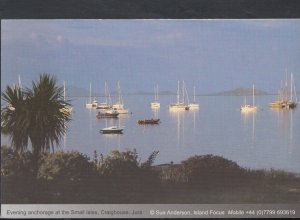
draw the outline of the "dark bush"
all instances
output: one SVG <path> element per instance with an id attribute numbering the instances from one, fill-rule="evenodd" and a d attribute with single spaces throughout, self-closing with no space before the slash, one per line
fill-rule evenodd
<path id="1" fill-rule="evenodd" d="M 110 155 L 104 158 L 102 157 L 99 162 L 98 166 L 98 170 L 101 174 L 103 178 L 110 182 L 110 186 L 117 188 L 122 188 L 128 191 L 137 191 L 151 187 L 151 188 L 159 183 L 159 177 L 158 173 L 153 170 L 151 166 L 158 152 L 153 152 L 149 157 L 147 161 L 143 163 L 139 163 L 138 155 L 135 150 L 127 150 L 123 152 L 116 151 L 112 151 Z"/>
<path id="2" fill-rule="evenodd" d="M 190 185 L 195 186 L 209 187 L 222 186 L 231 186 L 233 187 L 241 184 L 244 182 L 244 178 L 245 170 L 237 165 L 237 163 L 226 159 L 222 157 L 210 155 L 206 155 L 202 156 L 195 156 L 190 158 L 186 160 L 181 163 L 181 167 L 182 173 L 186 176 L 186 180 Z"/>
<path id="3" fill-rule="evenodd" d="M 27 176 L 27 177 L 32 175 L 32 153 L 28 151 L 21 153 L 19 153 L 11 148 L 5 146 L 1 146 L 1 176 L 11 177 L 12 176 Z"/>
<path id="4" fill-rule="evenodd" d="M 73 151 L 69 152 L 59 151 L 55 153 L 48 153 L 43 155 L 41 159 L 41 164 L 38 171 L 38 177 L 45 180 L 51 181 L 74 182 L 79 182 L 91 177 L 94 173 L 93 172 L 93 166 L 88 157 L 78 152 Z"/>

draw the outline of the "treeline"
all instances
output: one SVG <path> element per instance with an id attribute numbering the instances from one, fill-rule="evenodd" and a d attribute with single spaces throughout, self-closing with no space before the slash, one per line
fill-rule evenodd
<path id="1" fill-rule="evenodd" d="M 1 146 L 1 197 L 2 203 L 42 203 L 46 204 L 53 203 L 144 203 L 238 203 L 261 202 L 300 202 L 300 178 L 295 174 L 282 171 L 270 170 L 252 170 L 240 167 L 237 163 L 218 156 L 209 155 L 195 156 L 183 161 L 179 164 L 172 164 L 152 166 L 159 152 L 155 151 L 143 163 L 135 150 L 128 150 L 123 152 L 113 151 L 108 156 L 98 155 L 96 150 L 92 159 L 76 151 L 66 152 L 60 151 L 53 153 L 45 153 L 40 157 L 37 176 L 34 168 L 32 152 L 27 151 L 21 154 L 7 147 Z"/>

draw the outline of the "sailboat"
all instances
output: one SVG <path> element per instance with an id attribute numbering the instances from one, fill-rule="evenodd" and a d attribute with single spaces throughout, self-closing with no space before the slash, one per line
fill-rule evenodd
<path id="1" fill-rule="evenodd" d="M 286 77 L 285 87 L 283 89 L 281 84 L 281 87 L 278 93 L 278 99 L 275 101 L 271 103 L 269 103 L 269 107 L 272 108 L 281 108 L 291 109 L 296 108 L 297 104 L 297 99 L 295 86 L 292 72 L 291 74 L 290 83 L 290 94 L 288 92 L 289 92 L 287 76 Z M 289 97 L 289 96 L 290 95 L 290 98 Z"/>
<path id="2" fill-rule="evenodd" d="M 65 106 L 59 110 L 62 112 L 69 113 L 71 113 L 73 109 L 71 108 L 73 107 Z M 66 88 L 65 81 L 63 81 L 63 85 L 64 91 L 63 89 L 64 103 L 66 100 Z"/>
<path id="3" fill-rule="evenodd" d="M 290 89 L 290 100 L 288 100 L 286 104 L 286 108 L 288 108 L 292 109 L 297 107 L 297 99 L 295 86 L 294 82 L 293 73 L 291 73 L 291 77 L 290 84 L 291 82 Z"/>
<path id="4" fill-rule="evenodd" d="M 199 108 L 199 104 L 197 102 L 196 104 L 195 97 L 195 86 L 194 89 L 194 97 L 193 102 L 188 105 L 190 108 L 191 109 L 198 109 Z"/>
<path id="5" fill-rule="evenodd" d="M 243 112 L 256 112 L 257 110 L 257 106 L 255 106 L 254 101 L 254 95 L 255 97 L 254 91 L 255 93 L 254 84 L 253 86 L 252 92 L 253 100 L 253 104 L 251 105 L 245 103 L 245 104 L 240 107 L 240 110 Z"/>
<path id="6" fill-rule="evenodd" d="M 160 103 L 158 101 L 158 86 L 155 88 L 154 89 L 155 98 L 154 102 L 151 102 L 151 108 L 160 108 Z"/>
<path id="7" fill-rule="evenodd" d="M 178 81 L 177 96 L 177 102 L 175 103 L 170 104 L 169 106 L 169 110 L 172 111 L 176 111 L 189 110 L 190 108 L 188 104 L 185 104 L 184 99 L 184 81 L 183 81 L 182 98 L 182 102 L 180 102 L 180 96 L 179 85 L 180 87 L 179 83 L 179 79 Z"/>
<path id="8" fill-rule="evenodd" d="M 114 110 L 115 110 L 120 114 L 127 114 L 129 113 L 129 109 L 125 109 L 123 104 L 123 100 L 121 92 L 120 81 L 118 81 L 118 102 L 112 106 Z"/>
<path id="9" fill-rule="evenodd" d="M 107 86 L 107 84 L 105 81 L 105 100 L 106 98 L 105 102 L 98 104 L 97 109 L 112 109 L 111 102 L 110 94 Z"/>
<path id="10" fill-rule="evenodd" d="M 90 85 L 90 98 L 88 103 L 86 103 L 86 108 L 96 108 L 98 105 L 97 101 L 94 99 L 92 102 L 92 97 L 91 92 L 92 94 L 91 89 L 92 91 L 91 86 L 91 82 Z"/>

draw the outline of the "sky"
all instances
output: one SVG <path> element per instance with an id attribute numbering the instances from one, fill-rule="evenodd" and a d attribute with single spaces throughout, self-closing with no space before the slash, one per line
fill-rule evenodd
<path id="1" fill-rule="evenodd" d="M 61 85 L 65 79 L 67 86 L 75 86 L 89 90 L 90 81 L 94 92 L 104 93 L 104 82 L 106 81 L 111 91 L 117 91 L 117 81 L 120 80 L 122 89 L 125 93 L 141 91 L 152 92 L 157 84 L 160 91 L 177 91 L 177 80 L 184 80 L 191 94 L 195 85 L 197 94 L 213 93 L 243 87 L 251 88 L 253 83 L 257 89 L 273 93 L 277 92 L 281 80 L 285 79 L 285 72 L 293 73 L 297 90 L 300 91 L 300 19 L 261 19 L 252 20 L 248 19 L 178 20 L 129 20 L 69 19 L 20 20 L 1 20 L 1 88 L 16 83 L 20 74 L 23 86 L 30 86 L 32 80 L 36 80 L 40 73 L 49 73 L 55 75 Z"/>

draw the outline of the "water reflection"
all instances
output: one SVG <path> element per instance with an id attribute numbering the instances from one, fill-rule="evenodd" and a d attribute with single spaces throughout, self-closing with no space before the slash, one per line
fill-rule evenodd
<path id="1" fill-rule="evenodd" d="M 192 112 L 193 118 L 193 132 L 195 135 L 196 127 L 196 115 L 198 114 L 199 110 L 198 108 L 192 109 L 194 108 L 190 109 L 191 114 Z"/>
<path id="2" fill-rule="evenodd" d="M 243 123 L 243 124 L 247 130 L 248 133 L 250 129 L 247 129 L 250 124 L 251 127 L 251 148 L 254 148 L 255 140 L 255 123 L 256 113 L 258 112 L 245 112 L 241 111 L 241 119 Z"/>
<path id="3" fill-rule="evenodd" d="M 181 111 L 169 111 L 170 117 L 171 115 L 171 120 L 173 120 L 176 124 L 176 131 L 177 143 L 177 147 L 180 148 L 184 147 L 185 139 L 185 119 L 187 112 Z"/>
<path id="4" fill-rule="evenodd" d="M 277 117 L 277 124 L 278 128 L 281 132 L 284 138 L 284 143 L 283 141 L 284 146 L 287 150 L 288 154 L 292 154 L 294 146 L 294 140 L 293 136 L 294 130 L 293 118 L 294 110 L 286 109 L 271 109 L 272 113 Z"/>
<path id="5" fill-rule="evenodd" d="M 159 117 L 159 113 L 160 109 L 158 108 L 151 108 L 153 116 L 153 118 L 158 119 Z"/>

